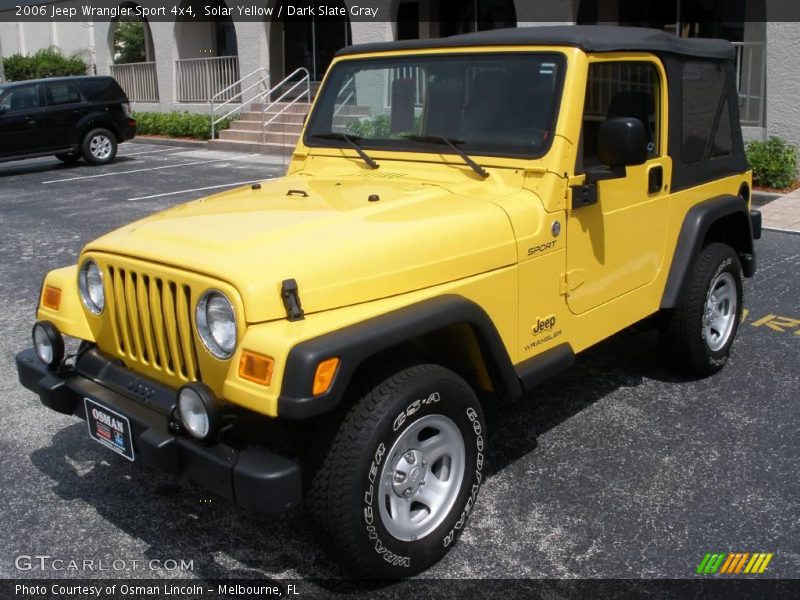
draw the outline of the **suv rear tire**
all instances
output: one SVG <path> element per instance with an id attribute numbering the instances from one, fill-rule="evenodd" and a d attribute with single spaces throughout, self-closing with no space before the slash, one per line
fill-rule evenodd
<path id="1" fill-rule="evenodd" d="M 740 261 L 734 249 L 723 243 L 713 242 L 703 249 L 689 277 L 686 299 L 683 305 L 665 313 L 660 331 L 662 344 L 673 366 L 681 373 L 692 376 L 707 376 L 719 371 L 727 361 L 739 327 L 743 303 L 742 269 Z"/>
<path id="2" fill-rule="evenodd" d="M 317 537 L 332 556 L 357 577 L 376 578 L 405 577 L 433 565 L 452 547 L 459 536 L 472 509 L 481 483 L 485 446 L 485 434 L 482 410 L 476 395 L 466 382 L 452 371 L 434 364 L 417 364 L 411 366 L 372 372 L 358 387 L 356 401 L 345 417 L 314 478 L 307 499 L 307 506 Z"/>
<path id="3" fill-rule="evenodd" d="M 117 141 L 115 135 L 109 130 L 103 128 L 99 128 L 90 131 L 84 136 L 81 147 L 81 151 L 84 158 L 88 163 L 96 165 L 106 164 L 113 161 L 117 152 Z"/>

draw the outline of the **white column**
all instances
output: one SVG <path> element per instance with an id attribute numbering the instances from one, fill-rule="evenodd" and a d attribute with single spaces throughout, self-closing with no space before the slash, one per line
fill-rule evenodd
<path id="1" fill-rule="evenodd" d="M 782 137 L 792 144 L 800 146 L 800 107 L 796 101 L 797 91 L 800 87 L 800 47 L 797 43 L 799 23 L 787 21 L 768 21 L 766 25 L 767 61 L 767 89 L 766 128 L 768 136 L 774 135 Z"/>
<path id="2" fill-rule="evenodd" d="M 18 52 L 23 55 L 27 54 L 27 50 L 25 38 L 25 31 L 23 22 L 17 22 L 17 40 Z"/>
<path id="3" fill-rule="evenodd" d="M 97 46 L 95 34 L 95 23 L 90 21 L 82 24 L 86 28 L 88 41 L 88 50 L 90 69 L 93 65 L 94 74 L 99 74 L 100 72 L 97 62 L 97 54 L 96 50 Z M 106 72 L 106 73 L 108 68 L 106 65 Z"/>
<path id="4" fill-rule="evenodd" d="M 176 92 L 175 69 L 174 62 L 178 56 L 174 35 L 175 22 L 163 22 L 151 21 L 150 25 L 153 41 L 159 92 L 160 108 L 163 112 L 177 109 L 176 102 Z"/>
<path id="5" fill-rule="evenodd" d="M 266 44 L 266 38 L 265 23 L 258 21 L 235 21 L 235 28 L 237 39 L 240 77 L 243 77 L 261 67 L 268 68 L 267 55 L 265 48 Z M 258 92 L 257 87 L 244 94 L 244 102 L 250 99 Z M 256 75 L 242 84 L 242 89 L 256 82 Z"/>
<path id="6" fill-rule="evenodd" d="M 343 0 L 349 15 L 353 6 L 363 5 L 367 5 L 378 10 L 376 20 L 354 21 L 350 23 L 353 44 L 393 41 L 395 38 L 395 28 L 392 20 L 396 18 L 396 14 L 392 14 L 392 9 L 396 3 L 386 0 L 374 0 L 368 3 L 355 0 Z"/>
<path id="7" fill-rule="evenodd" d="M 97 67 L 97 73 L 100 75 L 106 75 L 110 74 L 109 66 L 113 63 L 111 31 L 111 22 L 100 20 L 96 23 L 92 23 L 88 28 L 93 41 L 93 45 L 92 49 L 94 53 L 93 59 Z"/>
<path id="8" fill-rule="evenodd" d="M 374 22 L 351 22 L 352 43 L 355 44 L 390 41 L 394 40 L 394 28 L 392 22 L 384 22 L 376 21 Z"/>

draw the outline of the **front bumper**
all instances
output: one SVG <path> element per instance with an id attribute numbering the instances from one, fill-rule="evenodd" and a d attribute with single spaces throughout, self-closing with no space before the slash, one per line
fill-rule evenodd
<path id="1" fill-rule="evenodd" d="M 60 413 L 75 415 L 85 420 L 84 397 L 96 401 L 126 416 L 130 422 L 134 450 L 137 458 L 168 473 L 184 476 L 249 510 L 269 513 L 287 510 L 299 504 L 302 498 L 302 477 L 299 463 L 262 448 L 237 449 L 222 443 L 207 445 L 188 437 L 171 433 L 168 428 L 168 417 L 175 400 L 175 393 L 162 385 L 136 376 L 119 363 L 108 359 L 94 348 L 82 354 L 74 370 L 64 376 L 48 370 L 38 359 L 32 348 L 15 356 L 20 383 L 38 394 L 43 405 Z"/>

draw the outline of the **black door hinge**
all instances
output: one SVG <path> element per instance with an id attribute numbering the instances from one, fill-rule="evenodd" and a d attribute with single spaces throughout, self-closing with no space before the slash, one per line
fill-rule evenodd
<path id="1" fill-rule="evenodd" d="M 575 209 L 595 204 L 598 202 L 598 192 L 596 183 L 587 183 L 571 186 L 572 194 L 572 201 L 571 208 Z"/>

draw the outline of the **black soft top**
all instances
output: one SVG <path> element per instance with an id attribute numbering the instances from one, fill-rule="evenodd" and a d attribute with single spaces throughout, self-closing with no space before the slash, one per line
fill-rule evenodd
<path id="1" fill-rule="evenodd" d="M 589 52 L 641 51 L 659 54 L 663 53 L 708 59 L 735 60 L 735 50 L 731 43 L 723 40 L 711 39 L 682 38 L 659 30 L 635 27 L 587 25 L 569 26 L 534 26 L 491 30 L 448 37 L 355 45 L 339 50 L 338 56 L 370 52 L 380 52 L 413 49 L 445 48 L 469 46 L 528 45 L 547 45 L 577 47 Z"/>

